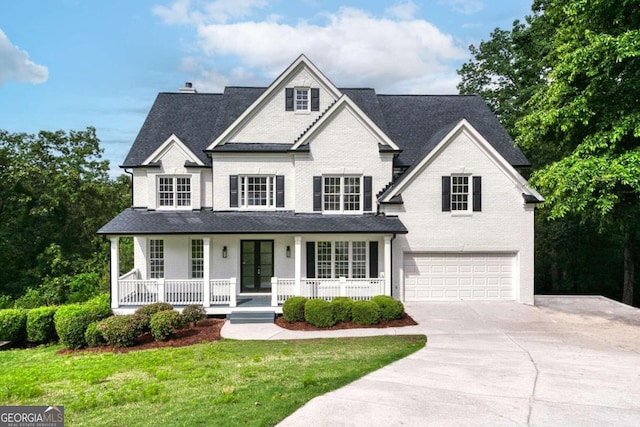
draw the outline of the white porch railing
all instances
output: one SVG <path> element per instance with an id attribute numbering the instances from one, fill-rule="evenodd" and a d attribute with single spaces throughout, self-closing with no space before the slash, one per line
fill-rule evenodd
<path id="1" fill-rule="evenodd" d="M 229 279 L 218 279 L 210 280 L 210 305 L 227 305 L 230 307 L 236 307 L 236 278 L 231 278 Z"/>
<path id="2" fill-rule="evenodd" d="M 140 280 L 138 270 L 132 271 L 118 278 L 118 297 L 119 306 L 136 306 L 160 302 L 167 302 L 178 306 L 183 305 L 200 304 L 206 306 L 221 306 L 236 307 L 236 278 L 224 279 L 213 279 L 209 281 L 209 302 L 205 301 L 205 284 L 203 280 L 170 280 L 160 279 Z M 351 279 L 346 278 L 332 279 L 300 279 L 299 292 L 295 278 L 273 278 L 271 283 L 272 287 L 272 293 L 271 306 L 281 305 L 287 298 L 298 295 L 310 298 L 321 298 L 329 301 L 337 296 L 345 296 L 357 300 L 369 300 L 374 296 L 384 294 L 384 278 L 373 278 Z"/>
<path id="3" fill-rule="evenodd" d="M 301 279 L 301 294 L 309 298 L 319 298 L 329 300 L 339 296 L 349 297 L 355 300 L 369 300 L 374 296 L 384 294 L 384 279 L 380 278 L 360 278 L 356 279 L 342 278 L 337 279 Z"/>
<path id="4" fill-rule="evenodd" d="M 384 278 L 363 278 L 351 279 L 347 278 L 327 279 L 311 279 L 305 278 L 300 280 L 300 291 L 296 294 L 296 279 L 290 279 L 272 278 L 272 305 L 277 305 L 281 304 L 288 298 L 292 296 L 298 295 L 313 299 L 314 298 L 321 298 L 329 301 L 336 297 L 342 296 L 349 297 L 355 300 L 369 300 L 374 296 L 384 294 Z"/>
<path id="5" fill-rule="evenodd" d="M 273 277 L 271 281 L 272 289 L 272 306 L 277 306 L 283 303 L 288 298 L 296 295 L 296 279 L 281 279 Z"/>
<path id="6" fill-rule="evenodd" d="M 198 304 L 202 305 L 204 302 L 204 281 L 196 279 L 194 280 L 164 280 L 164 288 L 165 296 L 164 301 L 174 305 L 187 305 Z"/>
<path id="7" fill-rule="evenodd" d="M 159 302 L 167 302 L 173 305 L 185 305 L 198 304 L 202 305 L 219 304 L 224 304 L 234 307 L 236 303 L 236 279 L 211 280 L 209 284 L 210 295 L 209 304 L 205 304 L 204 291 L 204 281 L 197 279 L 174 280 L 156 279 L 142 280 L 138 278 L 139 274 L 136 270 L 121 276 L 118 281 L 118 300 L 119 306 L 133 306 L 144 305 Z"/>

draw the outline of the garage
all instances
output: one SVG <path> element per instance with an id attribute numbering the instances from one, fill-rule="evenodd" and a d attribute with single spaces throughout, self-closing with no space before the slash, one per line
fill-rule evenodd
<path id="1" fill-rule="evenodd" d="M 404 260 L 404 277 L 405 301 L 454 300 L 515 300 L 514 288 L 515 280 L 516 259 L 515 254 L 493 253 L 405 253 Z"/>

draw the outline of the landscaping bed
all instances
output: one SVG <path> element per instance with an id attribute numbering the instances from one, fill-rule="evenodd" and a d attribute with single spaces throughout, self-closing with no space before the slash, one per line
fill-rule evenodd
<path id="1" fill-rule="evenodd" d="M 353 329 L 356 328 L 381 328 L 400 327 L 418 325 L 408 314 L 405 313 L 400 319 L 392 320 L 387 320 L 381 319 L 378 324 L 370 325 L 364 325 L 355 323 L 351 321 L 347 322 L 338 322 L 334 325 L 329 327 L 320 327 L 314 326 L 305 321 L 295 322 L 287 322 L 281 314 L 275 318 L 275 324 L 280 327 L 291 330 L 311 331 L 328 330 Z"/>

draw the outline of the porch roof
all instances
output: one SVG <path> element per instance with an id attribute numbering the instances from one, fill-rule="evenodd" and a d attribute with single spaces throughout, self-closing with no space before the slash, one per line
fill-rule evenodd
<path id="1" fill-rule="evenodd" d="M 153 211 L 129 208 L 122 212 L 99 230 L 97 234 L 110 235 L 171 234 L 250 234 L 297 233 L 301 234 L 318 233 L 385 233 L 404 234 L 409 232 L 399 218 L 380 215 L 329 215 L 286 212 L 215 212 L 207 210 L 193 211 Z"/>

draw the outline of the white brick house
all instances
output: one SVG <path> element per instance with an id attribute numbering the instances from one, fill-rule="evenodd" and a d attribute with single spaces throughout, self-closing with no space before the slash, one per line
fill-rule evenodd
<path id="1" fill-rule="evenodd" d="M 361 299 L 384 293 L 402 300 L 504 299 L 533 304 L 534 206 L 543 199 L 516 170 L 529 164 L 483 101 L 477 96 L 429 96 L 377 95 L 373 89 L 338 89 L 302 54 L 268 88 L 228 87 L 220 94 L 201 94 L 188 87 L 177 93 L 159 94 L 122 167 L 133 174 L 133 205 L 98 231 L 112 240 L 112 306 L 122 314 L 148 302 L 167 301 L 176 305 L 203 304 L 211 314 L 227 314 L 249 296 L 270 295 L 269 304 L 277 311 L 284 299 L 295 294 L 328 299 L 342 294 Z M 134 270 L 119 277 L 118 241 L 121 236 L 134 237 Z"/>

